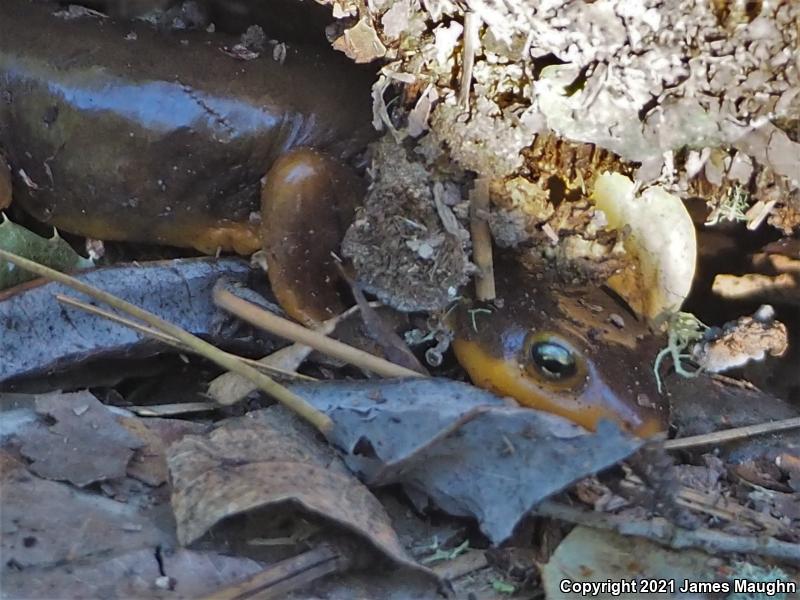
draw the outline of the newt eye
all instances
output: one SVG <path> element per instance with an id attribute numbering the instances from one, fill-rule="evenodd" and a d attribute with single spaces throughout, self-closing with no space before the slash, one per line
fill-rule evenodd
<path id="1" fill-rule="evenodd" d="M 579 350 L 560 335 L 550 332 L 532 332 L 525 338 L 523 359 L 525 371 L 538 385 L 551 390 L 558 390 L 574 392 L 586 385 L 588 374 L 588 366 L 585 358 Z"/>
<path id="2" fill-rule="evenodd" d="M 530 346 L 530 356 L 531 360 L 539 372 L 547 378 L 555 380 L 562 380 L 574 376 L 577 370 L 576 359 L 572 351 L 568 348 L 556 341 L 550 340 L 536 342 Z"/>

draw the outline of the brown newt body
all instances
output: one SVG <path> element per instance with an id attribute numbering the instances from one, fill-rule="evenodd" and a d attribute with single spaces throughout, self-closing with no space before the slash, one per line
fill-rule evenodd
<path id="1" fill-rule="evenodd" d="M 167 35 L 142 24 L 117 24 L 109 19 L 86 18 L 69 20 L 52 16 L 55 6 L 23 0 L 0 1 L 0 144 L 15 174 L 15 201 L 39 219 L 67 231 L 104 240 L 126 240 L 194 247 L 209 252 L 219 248 L 248 253 L 260 248 L 259 211 L 262 178 L 279 159 L 301 148 L 314 148 L 342 160 L 361 150 L 371 136 L 369 76 L 356 70 L 344 57 L 290 49 L 282 65 L 269 55 L 250 61 L 236 60 L 221 50 L 237 43 L 234 37 L 193 31 Z M 297 168 L 303 157 L 293 156 Z"/>
<path id="2" fill-rule="evenodd" d="M 667 429 L 667 415 L 651 368 L 658 349 L 655 337 L 614 299 L 598 287 L 571 286 L 535 278 L 518 267 L 496 270 L 498 293 L 503 302 L 502 307 L 466 303 L 457 309 L 453 320 L 456 338 L 453 345 L 458 359 L 475 384 L 514 398 L 521 404 L 563 416 L 593 430 L 601 419 L 610 419 L 643 438 Z"/>

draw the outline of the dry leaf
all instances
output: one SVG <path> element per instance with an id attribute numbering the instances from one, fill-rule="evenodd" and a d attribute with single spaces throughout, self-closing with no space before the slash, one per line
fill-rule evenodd
<path id="1" fill-rule="evenodd" d="M 139 439 L 131 434 L 120 424 L 115 416 L 88 391 L 68 394 L 54 393 L 38 396 L 35 401 L 37 413 L 55 420 L 55 424 L 47 428 L 37 428 L 30 430 L 22 438 L 21 453 L 32 462 L 30 470 L 43 478 L 68 481 L 82 487 L 98 481 L 121 478 L 125 476 L 128 463 L 133 455 L 133 450 L 143 445 Z"/>
<path id="2" fill-rule="evenodd" d="M 0 381 L 54 371 L 67 366 L 76 368 L 82 361 L 131 351 L 138 345 L 141 350 L 142 336 L 126 327 L 73 308 L 65 308 L 54 298 L 55 294 L 76 295 L 68 288 L 58 283 L 38 281 L 0 293 Z M 250 271 L 247 263 L 238 259 L 183 259 L 131 265 L 118 265 L 82 273 L 77 276 L 81 281 L 102 289 L 154 313 L 194 334 L 210 336 L 216 331 L 218 312 L 211 299 L 211 289 L 221 276 L 242 282 Z M 151 353 L 159 347 L 149 343 L 146 347 Z"/>
<path id="3" fill-rule="evenodd" d="M 6 451 L 0 451 L 3 465 L 0 498 L 3 509 L 0 513 L 3 534 L 0 539 L 4 565 L 16 565 L 23 570 L 32 567 L 51 567 L 89 558 L 145 548 L 152 554 L 157 546 L 172 546 L 175 542 L 172 526 L 162 529 L 153 518 L 153 514 L 134 503 L 123 503 L 92 493 L 77 489 L 68 484 L 41 479 L 33 475 L 22 465 L 11 462 Z M 4 573 L 3 588 L 7 592 L 7 581 Z M 24 570 L 21 574 L 29 579 Z"/>
<path id="4" fill-rule="evenodd" d="M 10 570 L 3 575 L 3 590 L 11 598 L 100 598 L 125 600 L 132 598 L 197 598 L 207 596 L 219 588 L 259 571 L 263 568 L 257 561 L 209 552 L 203 552 L 181 549 L 176 552 L 164 549 L 158 554 L 153 547 L 115 554 L 112 560 L 101 558 L 53 568 L 28 568 L 22 571 Z"/>
<path id="5" fill-rule="evenodd" d="M 120 424 L 143 443 L 142 447 L 137 449 L 127 467 L 127 475 L 154 487 L 162 485 L 168 481 L 168 472 L 165 453 L 167 448 L 187 434 L 201 434 L 207 429 L 205 425 L 184 420 L 160 418 L 149 418 L 143 419 L 126 417 L 120 419 Z"/>
<path id="6" fill-rule="evenodd" d="M 476 517 L 483 532 L 495 543 L 500 543 L 509 537 L 516 526 L 537 503 L 574 482 L 620 461 L 636 450 L 644 442 L 624 434 L 614 424 L 603 421 L 593 435 L 563 418 L 530 409 L 509 407 L 502 399 L 482 389 L 448 379 L 425 379 L 291 384 L 290 388 L 330 416 L 335 423 L 331 441 L 345 452 L 344 461 L 370 485 L 402 483 L 422 509 L 429 501 L 450 514 Z"/>
<path id="7" fill-rule="evenodd" d="M 560 585 L 565 579 L 578 585 L 605 582 L 629 582 L 641 579 L 671 581 L 680 586 L 685 579 L 693 581 L 715 581 L 715 572 L 711 564 L 711 556 L 696 550 L 684 549 L 677 551 L 666 549 L 653 542 L 606 531 L 579 526 L 575 528 L 561 543 L 542 571 L 543 582 L 547 598 L 551 600 L 562 600 L 580 597 L 571 590 L 567 593 Z M 612 597 L 633 600 L 644 596 L 639 591 L 628 588 L 615 593 L 610 589 L 597 593 L 587 592 L 585 596 Z M 671 594 L 656 594 L 656 597 L 671 597 Z"/>
<path id="8" fill-rule="evenodd" d="M 672 375 L 666 379 L 666 388 L 670 397 L 672 425 L 677 429 L 677 438 L 710 433 L 728 428 L 759 424 L 771 421 L 800 417 L 800 408 L 781 399 L 756 389 L 728 383 L 703 375 L 693 379 Z M 738 462 L 764 456 L 773 456 L 792 448 L 800 448 L 800 430 L 794 429 L 728 443 L 719 447 L 720 455 L 730 462 Z"/>
<path id="9" fill-rule="evenodd" d="M 371 24 L 370 20 L 366 18 L 362 18 L 356 25 L 345 31 L 343 35 L 333 42 L 334 49 L 344 52 L 348 57 L 352 59 L 357 63 L 368 63 L 382 57 L 386 54 L 386 48 L 381 42 Z"/>
<path id="10" fill-rule="evenodd" d="M 198 539 L 225 518 L 259 509 L 259 515 L 269 514 L 274 520 L 290 506 L 299 506 L 301 512 L 338 528 L 344 528 L 399 567 L 410 569 L 431 579 L 436 578 L 406 555 L 381 504 L 347 469 L 330 447 L 320 440 L 312 429 L 278 406 L 240 418 L 230 419 L 206 436 L 187 436 L 169 449 L 168 460 L 173 486 L 172 500 L 181 544 L 189 544 Z"/>

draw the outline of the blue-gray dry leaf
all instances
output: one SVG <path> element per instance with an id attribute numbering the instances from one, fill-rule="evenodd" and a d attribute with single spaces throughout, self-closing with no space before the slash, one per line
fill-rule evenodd
<path id="1" fill-rule="evenodd" d="M 537 503 L 562 490 L 572 483 L 622 460 L 636 450 L 643 442 L 623 433 L 612 423 L 602 421 L 597 433 L 591 434 L 562 418 L 530 409 L 509 407 L 497 396 L 469 385 L 445 379 L 415 379 L 372 382 L 330 382 L 315 384 L 291 384 L 290 388 L 331 417 L 336 424 L 330 440 L 345 452 L 344 461 L 370 485 L 401 483 L 416 496 L 428 497 L 434 505 L 451 514 L 476 518 L 483 532 L 495 543 L 500 543 L 509 537 L 518 523 Z"/>
<path id="2" fill-rule="evenodd" d="M 134 450 L 142 446 L 142 442 L 123 427 L 109 410 L 87 391 L 65 394 L 57 392 L 36 397 L 36 412 L 57 421 L 48 428 L 40 427 L 29 429 L 22 439 L 21 453 L 32 462 L 29 469 L 43 478 L 67 481 L 81 487 L 96 482 L 124 477 Z"/>
<path id="3" fill-rule="evenodd" d="M 0 294 L 0 382 L 16 377 L 31 376 L 46 371 L 52 372 L 64 367 L 76 367 L 83 361 L 142 348 L 142 336 L 129 328 L 74 308 L 65 308 L 55 299 L 54 294 L 75 295 L 70 289 L 60 283 L 49 282 L 14 293 Z M 77 275 L 81 281 L 100 288 L 150 311 L 192 333 L 207 336 L 213 336 L 218 313 L 211 298 L 211 290 L 221 276 L 242 282 L 250 271 L 247 263 L 238 259 L 184 259 L 174 261 L 115 266 L 90 271 Z M 152 344 L 147 348 L 150 354 L 160 349 Z"/>

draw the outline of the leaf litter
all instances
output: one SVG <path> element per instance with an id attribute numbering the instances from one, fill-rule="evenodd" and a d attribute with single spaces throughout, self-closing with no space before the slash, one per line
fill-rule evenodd
<path id="1" fill-rule="evenodd" d="M 624 459 L 641 445 L 642 441 L 628 436 L 608 422 L 598 434 L 589 434 L 566 420 L 541 412 L 507 406 L 501 398 L 472 386 L 441 379 L 387 381 L 373 384 L 366 382 L 328 382 L 324 384 L 299 384 L 294 388 L 318 408 L 329 414 L 336 424 L 332 442 L 345 452 L 345 462 L 370 485 L 405 484 L 423 509 L 429 501 L 450 514 L 475 517 L 486 535 L 497 544 L 510 537 L 515 527 L 537 502 L 559 491 L 574 481 Z"/>
<path id="2" fill-rule="evenodd" d="M 89 392 L 79 392 L 71 394 L 47 394 L 35 398 L 35 410 L 39 415 L 54 420 L 54 424 L 46 428 L 38 428 L 28 433 L 20 449 L 21 454 L 31 461 L 30 470 L 42 478 L 68 481 L 81 488 L 95 482 L 123 477 L 135 450 L 142 446 L 142 442 L 126 430 L 108 410 Z"/>
<path id="3" fill-rule="evenodd" d="M 122 478 L 132 476 L 158 491 L 164 482 L 160 466 L 142 470 L 142 459 L 164 462 L 163 451 L 171 440 L 180 440 L 167 451 L 177 531 L 158 529 L 159 520 L 145 526 L 138 519 L 116 525 L 151 532 L 138 548 L 163 535 L 173 542 L 153 542 L 173 548 L 178 539 L 187 544 L 203 536 L 213 525 L 223 526 L 242 511 L 250 514 L 247 539 L 260 530 L 254 524 L 275 522 L 287 505 L 296 505 L 307 518 L 328 524 L 337 532 L 355 533 L 361 543 L 380 550 L 390 562 L 434 582 L 435 578 L 411 559 L 400 544 L 380 503 L 351 473 L 347 465 L 373 484 L 404 483 L 419 499 L 421 491 L 450 513 L 478 516 L 485 530 L 499 542 L 541 497 L 556 492 L 573 481 L 624 458 L 641 443 L 611 428 L 593 436 L 558 418 L 512 407 L 488 393 L 457 382 L 432 379 L 415 381 L 315 384 L 296 388 L 336 419 L 335 446 L 348 450 L 342 460 L 297 418 L 275 408 L 224 421 L 208 434 L 200 433 L 201 427 L 161 420 L 115 417 L 89 394 L 46 395 L 59 409 L 44 404 L 37 410 L 62 417 L 65 424 L 85 416 L 83 430 L 73 422 L 73 431 L 88 432 L 91 452 L 113 456 L 120 444 L 109 431 L 137 448 L 137 458 L 102 476 Z M 133 510 L 142 500 L 135 500 L 136 486 L 111 486 L 102 489 L 116 494 L 113 499 L 82 492 L 76 497 Z M 22 450 L 40 435 L 44 425 L 24 427 L 8 438 Z M 105 435 L 98 438 L 89 407 L 105 412 Z M 98 541 L 121 552 L 122 567 L 131 546 L 116 547 L 117 540 L 106 533 Z M 48 482 L 30 474 L 23 481 L 54 486 L 75 498 L 67 483 Z M 33 524 L 40 516 L 15 495 L 3 501 L 27 511 Z M 520 494 L 509 493 L 521 480 L 527 482 Z M 509 449 L 508 439 L 529 439 Z M 67 533 L 53 522 L 53 535 Z M 17 494 L 14 480 L 3 488 Z M 76 477 L 83 484 L 98 475 Z M 485 447 L 494 437 L 494 448 L 487 453 Z M 56 569 L 50 574 L 58 579 L 64 575 Z M 474 426 L 463 416 L 474 414 Z M 477 493 L 480 487 L 495 493 Z M 372 445 L 374 454 L 363 452 Z M 446 472 L 462 475 L 447 478 Z"/>
<path id="4" fill-rule="evenodd" d="M 629 457 L 643 442 L 620 433 L 613 425 L 603 424 L 598 434 L 589 434 L 559 418 L 526 409 L 518 409 L 487 392 L 449 380 L 425 379 L 418 380 L 371 382 L 331 382 L 312 384 L 293 384 L 289 387 L 332 418 L 335 425 L 328 439 L 344 453 L 345 464 L 373 487 L 400 482 L 420 510 L 432 505 L 451 514 L 474 517 L 491 542 L 498 543 L 510 538 L 525 516 L 543 500 L 573 483 Z M 199 487 L 188 507 L 175 506 L 176 514 L 187 513 L 186 527 L 194 526 L 198 529 L 183 539 L 187 542 L 203 535 L 214 523 L 230 521 L 230 517 L 243 511 L 252 518 L 260 512 L 248 510 L 264 505 L 264 482 L 254 475 L 257 489 L 227 495 L 231 471 L 240 467 L 250 475 L 247 450 L 243 457 L 212 457 L 203 466 L 218 464 L 217 473 L 209 476 L 213 484 Z M 329 504 L 315 507 L 302 495 L 308 491 L 308 477 L 285 493 L 276 485 L 279 503 L 291 499 L 314 518 L 332 514 Z M 136 487 L 120 481 L 106 483 L 100 490 L 116 499 L 136 493 Z M 330 482 L 324 494 L 339 498 L 342 481 Z M 776 495 L 771 501 L 772 510 L 791 510 L 791 506 Z M 230 435 L 235 445 L 255 446 L 248 436 Z M 367 529 L 362 537 L 375 545 L 376 531 Z M 250 539 L 250 519 L 238 541 Z M 153 455 L 167 444 L 149 444 Z M 173 472 L 173 492 L 178 494 L 178 479 Z M 150 481 L 161 483 L 157 468 Z M 295 522 L 307 520 L 293 512 Z M 357 481 L 348 474 L 347 485 Z M 344 546 L 343 554 L 350 552 L 350 546 Z M 197 459 L 201 453 L 188 453 Z M 269 567 L 258 575 L 271 572 Z"/>
<path id="5" fill-rule="evenodd" d="M 461 167 L 485 175 L 506 177 L 531 165 L 519 157 L 532 132 L 544 138 L 548 128 L 568 137 L 610 148 L 632 160 L 644 159 L 635 177 L 642 181 L 656 181 L 681 194 L 696 188 L 703 178 L 717 187 L 713 201 L 729 198 L 725 179 L 754 183 L 759 195 L 747 199 L 763 204 L 762 217 L 787 232 L 797 227 L 796 141 L 783 131 L 782 121 L 796 98 L 797 70 L 785 53 L 797 39 L 792 27 L 773 27 L 795 17 L 791 3 L 765 4 L 767 14 L 754 19 L 739 10 L 685 0 L 672 6 L 659 2 L 636 9 L 622 2 L 573 3 L 532 13 L 525 2 L 499 4 L 475 0 L 468 5 L 488 25 L 480 41 L 486 50 L 473 67 L 472 115 L 465 120 L 460 90 L 450 88 L 458 63 L 460 6 L 447 1 L 372 3 L 362 7 L 335 1 L 334 15 L 354 17 L 338 44 L 357 61 L 366 62 L 380 55 L 397 62 L 384 67 L 381 86 L 390 79 L 419 87 L 406 130 L 386 108 L 377 117 L 398 138 L 422 135 L 417 151 L 431 163 L 442 156 L 437 146 L 448 144 Z M 506 423 L 519 411 L 497 399 L 477 401 L 470 410 L 426 405 L 425 398 L 411 393 L 410 413 L 385 399 L 384 392 L 346 392 L 342 411 L 334 401 L 324 410 L 337 414 L 333 440 L 345 453 L 346 464 L 374 485 L 400 481 L 420 508 L 432 499 L 456 514 L 472 514 L 499 540 L 517 524 L 525 503 L 500 519 L 493 513 L 483 514 L 491 495 L 470 489 L 465 472 L 486 485 L 485 472 L 474 473 L 458 463 L 462 437 L 477 445 L 486 456 L 465 456 L 480 466 L 527 450 L 517 442 L 533 432 L 547 439 L 593 438 L 548 419 L 527 430 Z M 405 286 L 405 307 L 446 304 L 470 271 L 468 244 L 446 221 L 435 202 L 434 185 L 427 180 L 415 213 L 424 215 L 424 235 L 408 234 L 396 251 L 381 255 L 381 246 L 366 247 L 361 256 L 429 262 L 411 283 L 434 281 L 429 287 Z M 600 223 L 590 206 L 568 212 L 556 209 L 531 183 L 510 188 L 525 188 L 530 203 L 505 221 L 508 237 L 516 243 L 543 234 L 573 259 L 591 251 L 595 260 L 615 254 L 622 237 L 576 243 L 585 223 Z M 794 435 L 785 433 L 721 448 L 726 460 L 740 460 L 729 475 L 770 487 L 770 494 L 753 487 L 741 500 L 796 523 L 791 505 L 774 492 L 791 481 L 792 447 L 785 444 Z M 712 431 L 739 422 L 758 422 L 769 414 L 796 416 L 797 408 L 770 397 L 710 387 L 711 404 L 719 395 L 731 401 L 716 411 L 707 407 L 696 420 L 679 407 L 674 420 L 682 430 Z M 549 54 L 568 64 L 546 67 L 539 79 L 527 70 Z M 552 489 L 563 489 L 562 481 L 600 470 L 583 463 L 584 469 L 558 475 Z M 688 403 L 699 395 L 694 383 L 683 391 L 670 381 L 667 388 Z M 397 297 L 387 281 L 372 281 L 373 291 L 389 300 Z M 765 54 L 783 76 L 769 79 L 761 68 Z M 497 426 L 488 438 L 470 430 L 488 419 Z M 479 498 L 475 504 L 447 494 L 462 487 Z M 688 141 L 697 144 L 683 163 L 674 150 Z M 594 180 L 578 176 L 568 184 L 590 191 Z M 421 15 L 434 21 L 433 53 Z M 492 200 L 500 206 L 510 186 L 503 184 Z M 680 27 L 687 14 L 700 25 L 697 30 Z M 155 484 L 165 478 L 155 467 L 145 477 Z M 708 465 L 705 475 L 717 485 L 719 470 Z M 618 161 L 610 171 L 630 174 L 629 166 Z M 572 467 L 593 450 L 589 445 L 569 463 Z M 543 461 L 534 454 L 522 472 Z M 634 450 L 623 445 L 612 449 L 624 456 Z M 453 202 L 451 213 L 463 217 L 463 208 Z M 166 445 L 149 444 L 155 457 Z M 543 462 L 563 459 L 556 451 Z M 381 385 L 391 396 L 395 383 Z M 404 432 L 397 444 L 389 433 Z M 617 544 L 629 552 L 630 539 Z M 644 54 L 639 51 L 649 44 L 654 50 Z M 605 551 L 614 544 L 601 539 Z M 575 547 L 565 542 L 564 554 Z M 463 392 L 450 390 L 456 400 Z M 462 184 L 463 172 L 453 175 Z M 567 17 L 572 31 L 563 28 Z"/>
<path id="6" fill-rule="evenodd" d="M 170 448 L 168 458 L 173 486 L 172 502 L 176 517 L 178 537 L 183 544 L 191 544 L 224 519 L 242 513 L 258 511 L 258 516 L 250 515 L 250 530 L 252 537 L 264 536 L 255 525 L 260 522 L 267 530 L 289 506 L 296 506 L 301 513 L 334 529 L 347 531 L 369 547 L 366 553 L 373 556 L 375 550 L 397 567 L 407 570 L 410 576 L 421 576 L 435 581 L 433 574 L 415 563 L 403 549 L 382 506 L 367 488 L 353 476 L 329 446 L 320 440 L 312 429 L 284 410 L 275 407 L 228 420 L 205 437 L 188 436 Z M 216 537 L 225 535 L 216 530 Z"/>
<path id="7" fill-rule="evenodd" d="M 125 327 L 79 311 L 64 309 L 54 295 L 68 293 L 69 289 L 61 284 L 40 281 L 17 287 L 0 294 L 0 381 L 52 372 L 62 367 L 74 369 L 83 361 L 114 356 L 148 355 L 155 352 L 152 342 L 146 342 L 141 335 Z M 77 276 L 83 281 L 108 290 L 156 313 L 190 331 L 209 336 L 220 333 L 220 316 L 211 299 L 210 290 L 220 277 L 225 276 L 233 280 L 244 280 L 249 272 L 247 263 L 238 259 L 187 259 L 136 265 L 118 265 L 86 272 Z"/>

